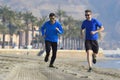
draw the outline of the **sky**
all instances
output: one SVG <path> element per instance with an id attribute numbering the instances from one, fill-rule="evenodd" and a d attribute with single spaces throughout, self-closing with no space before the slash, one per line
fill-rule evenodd
<path id="1" fill-rule="evenodd" d="M 28 10 L 33 12 L 33 14 L 39 16 L 46 15 L 50 12 L 57 10 L 59 6 L 61 6 L 61 10 L 62 9 L 69 13 L 69 15 L 73 16 L 74 18 L 83 19 L 84 17 L 84 10 L 87 9 L 91 9 L 93 11 L 94 15 L 96 15 L 98 20 L 102 23 L 105 28 L 105 32 L 106 36 L 104 39 L 106 40 L 113 41 L 120 41 L 120 36 L 119 38 L 120 32 L 120 16 L 119 18 L 120 9 L 119 11 L 120 5 L 120 0 L 0 0 L 0 3 L 1 5 L 6 4 L 14 9 L 19 11 L 21 10 L 25 11 L 23 10 Z"/>

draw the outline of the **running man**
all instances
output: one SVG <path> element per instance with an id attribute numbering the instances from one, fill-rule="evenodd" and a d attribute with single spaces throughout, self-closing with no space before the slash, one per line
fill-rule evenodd
<path id="1" fill-rule="evenodd" d="M 49 15 L 49 19 L 51 20 L 45 22 L 42 26 L 40 30 L 42 34 L 43 38 L 44 36 L 45 42 L 46 56 L 45 55 L 44 61 L 47 62 L 48 62 L 51 49 L 52 47 L 52 55 L 51 60 L 49 66 L 50 67 L 55 68 L 55 66 L 53 65 L 56 58 L 57 52 L 57 46 L 58 38 L 58 34 L 62 34 L 63 33 L 63 29 L 61 25 L 57 20 L 56 22 L 56 15 L 54 13 L 50 13 Z"/>
<path id="2" fill-rule="evenodd" d="M 83 33 L 85 29 L 85 47 L 87 55 L 88 66 L 89 66 L 88 72 L 91 72 L 92 68 L 92 61 L 95 65 L 96 61 L 96 57 L 99 49 L 98 41 L 97 43 L 98 36 L 98 32 L 100 32 L 104 30 L 104 29 L 103 25 L 97 20 L 98 19 L 92 18 L 92 11 L 90 10 L 85 10 L 85 14 L 86 20 L 83 21 L 81 28 L 81 35 L 83 39 Z"/>

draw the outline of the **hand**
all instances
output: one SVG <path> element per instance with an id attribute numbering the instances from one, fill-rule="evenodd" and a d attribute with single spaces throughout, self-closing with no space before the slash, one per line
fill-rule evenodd
<path id="1" fill-rule="evenodd" d="M 84 39 L 85 34 L 83 29 L 82 31 L 81 29 L 80 38 L 83 39 Z"/>
<path id="2" fill-rule="evenodd" d="M 56 27 L 56 30 L 59 31 L 59 28 Z"/>
<path id="3" fill-rule="evenodd" d="M 97 31 L 91 31 L 92 36 L 93 35 L 97 33 Z"/>

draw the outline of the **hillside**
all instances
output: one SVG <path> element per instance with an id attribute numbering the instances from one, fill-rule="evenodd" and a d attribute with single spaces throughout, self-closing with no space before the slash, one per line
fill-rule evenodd
<path id="1" fill-rule="evenodd" d="M 79 19 L 84 18 L 84 13 L 83 15 L 84 10 L 88 5 L 89 7 L 88 0 L 83 1 L 85 0 L 0 0 L 1 3 L 0 4 L 2 5 L 4 4 L 9 6 L 13 8 L 12 9 L 19 11 L 29 11 L 33 12 L 34 15 L 40 17 L 46 15 L 48 15 L 48 13 L 56 11 L 60 8 L 60 9 L 65 11 L 66 13 L 67 11 L 67 14 L 74 17 L 75 18 Z"/>
<path id="2" fill-rule="evenodd" d="M 95 17 L 99 19 L 103 24 L 105 28 L 105 31 L 104 31 L 106 35 L 104 38 L 104 45 L 105 43 L 109 46 L 113 46 L 119 47 L 120 43 L 120 36 L 119 38 L 120 32 L 120 18 L 118 14 L 120 13 L 119 6 L 120 8 L 120 0 L 0 0 L 0 5 L 5 5 L 9 6 L 13 9 L 17 11 L 29 11 L 33 12 L 34 15 L 38 17 L 45 16 L 49 14 L 51 12 L 56 12 L 59 8 L 67 13 L 67 15 L 71 16 L 75 19 L 83 20 L 84 18 L 84 10 L 87 9 L 91 9 L 93 12 Z"/>

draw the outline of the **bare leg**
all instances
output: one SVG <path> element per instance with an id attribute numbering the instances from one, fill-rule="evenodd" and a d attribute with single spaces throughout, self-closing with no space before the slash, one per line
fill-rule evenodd
<path id="1" fill-rule="evenodd" d="M 93 67 L 92 66 L 92 52 L 93 54 L 92 50 L 87 50 L 87 59 L 89 68 Z"/>
<path id="2" fill-rule="evenodd" d="M 93 56 L 94 54 L 97 58 L 97 53 L 93 53 Z"/>

